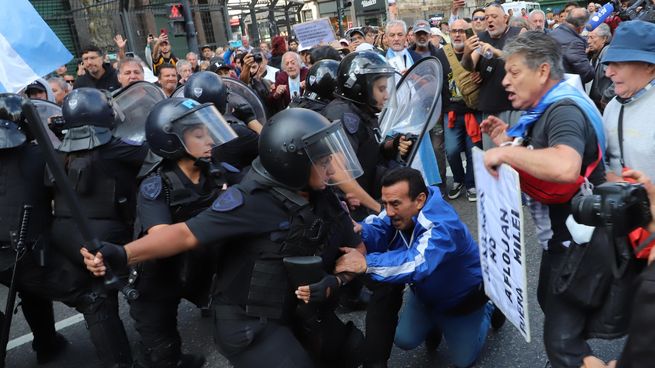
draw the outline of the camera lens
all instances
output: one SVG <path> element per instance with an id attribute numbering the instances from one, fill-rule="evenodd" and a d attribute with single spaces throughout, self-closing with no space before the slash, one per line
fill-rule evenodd
<path id="1" fill-rule="evenodd" d="M 602 197 L 598 195 L 590 195 L 588 196 L 577 196 L 572 199 L 571 206 L 572 214 L 574 219 L 577 223 L 592 226 L 598 226 L 602 224 L 599 211 L 600 211 Z"/>

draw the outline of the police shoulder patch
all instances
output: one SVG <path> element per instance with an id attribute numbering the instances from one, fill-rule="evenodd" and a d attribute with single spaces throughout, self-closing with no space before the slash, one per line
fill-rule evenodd
<path id="1" fill-rule="evenodd" d="M 357 132 L 359 128 L 360 118 L 356 114 L 350 113 L 345 113 L 344 112 L 342 121 L 345 128 L 349 133 L 353 134 Z"/>
<path id="2" fill-rule="evenodd" d="M 212 210 L 218 212 L 227 212 L 232 210 L 244 204 L 244 200 L 243 195 L 240 190 L 234 187 L 230 187 L 215 200 L 212 205 Z"/>
<path id="3" fill-rule="evenodd" d="M 240 171 L 239 169 L 235 167 L 230 164 L 225 162 L 221 162 L 221 166 L 226 170 L 229 172 L 235 173 L 239 173 Z"/>
<path id="4" fill-rule="evenodd" d="M 154 175 L 145 179 L 141 184 L 140 189 L 141 195 L 145 198 L 149 200 L 153 200 L 157 198 L 161 192 L 162 188 L 162 181 L 160 175 Z"/>

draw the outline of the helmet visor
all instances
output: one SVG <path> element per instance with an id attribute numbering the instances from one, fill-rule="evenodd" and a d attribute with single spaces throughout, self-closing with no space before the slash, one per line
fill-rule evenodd
<path id="1" fill-rule="evenodd" d="M 204 104 L 199 108 L 191 112 L 172 122 L 171 133 L 177 135 L 188 153 L 198 158 L 210 155 L 213 148 L 219 146 L 236 138 L 236 134 L 214 106 L 210 104 Z"/>
<path id="2" fill-rule="evenodd" d="M 124 140 L 141 144 L 145 139 L 145 123 L 148 115 L 156 103 L 166 98 L 161 89 L 153 84 L 143 81 L 133 84 L 119 91 L 113 98 L 113 103 L 119 113 L 119 117 L 114 132 L 114 136 L 124 139 Z"/>
<path id="3" fill-rule="evenodd" d="M 307 137 L 303 137 L 303 142 L 307 153 L 313 165 L 313 171 L 317 174 L 321 176 L 323 182 L 328 185 L 337 185 L 355 179 L 363 174 L 363 170 L 340 122 L 335 122 L 324 129 Z"/>

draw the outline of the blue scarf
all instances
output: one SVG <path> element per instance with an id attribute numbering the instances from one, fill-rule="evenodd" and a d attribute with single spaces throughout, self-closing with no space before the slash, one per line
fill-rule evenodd
<path id="1" fill-rule="evenodd" d="M 516 125 L 512 127 L 507 131 L 507 135 L 511 137 L 525 137 L 530 127 L 538 120 L 551 104 L 563 99 L 570 99 L 583 111 L 589 121 L 591 122 L 596 134 L 603 156 L 605 153 L 605 144 L 606 144 L 603 125 L 601 116 L 595 105 L 589 98 L 576 88 L 563 81 L 561 81 L 551 88 L 541 99 L 537 105 L 522 113 Z"/>

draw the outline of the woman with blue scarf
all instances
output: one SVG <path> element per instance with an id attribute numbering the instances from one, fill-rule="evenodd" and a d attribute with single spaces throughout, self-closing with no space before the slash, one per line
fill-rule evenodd
<path id="1" fill-rule="evenodd" d="M 513 108 L 524 111 L 517 125 L 508 130 L 506 123 L 492 116 L 481 123 L 481 130 L 488 134 L 499 147 L 488 150 L 485 154 L 485 166 L 494 176 L 500 164 L 507 163 L 520 173 L 522 191 L 528 195 L 528 204 L 537 228 L 539 242 L 544 247 L 537 294 L 539 303 L 544 313 L 544 341 L 547 355 L 553 367 L 579 367 L 597 361 L 586 341 L 585 326 L 590 311 L 553 293 L 552 283 L 564 260 L 565 251 L 573 242 L 565 223 L 570 214 L 570 200 L 586 180 L 596 185 L 604 182 L 604 166 L 602 162 L 604 140 L 601 116 L 589 98 L 563 81 L 562 51 L 556 42 L 543 33 L 525 32 L 506 44 L 503 51 L 506 73 L 503 84 Z"/>

